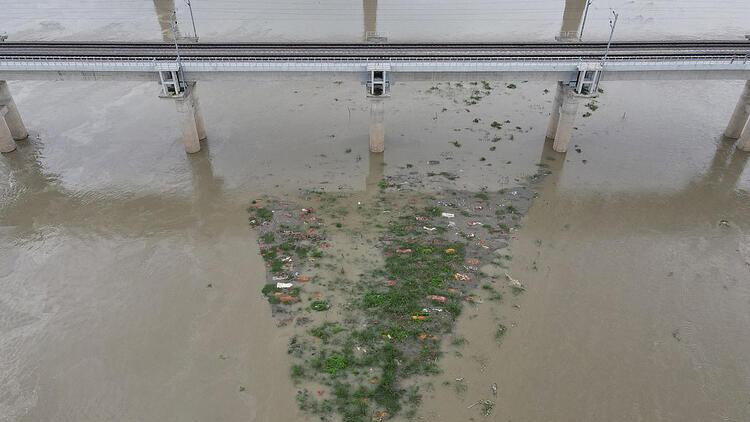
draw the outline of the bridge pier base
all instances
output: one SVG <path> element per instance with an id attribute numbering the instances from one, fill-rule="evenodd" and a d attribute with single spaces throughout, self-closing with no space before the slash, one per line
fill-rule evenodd
<path id="1" fill-rule="evenodd" d="M 0 107 L 5 106 L 7 110 L 4 116 L 5 123 L 9 129 L 12 135 L 14 140 L 23 140 L 28 138 L 28 133 L 19 113 L 9 89 L 6 81 L 0 81 Z"/>
<path id="2" fill-rule="evenodd" d="M 176 107 L 180 118 L 180 123 L 182 132 L 181 136 L 186 152 L 190 154 L 199 152 L 201 148 L 200 141 L 206 139 L 205 126 L 201 112 L 197 96 L 194 90 L 194 86 L 190 86 L 181 96 L 175 98 Z"/>
<path id="3" fill-rule="evenodd" d="M 750 81 L 747 81 L 726 129 L 724 133 L 725 137 L 732 139 L 739 139 L 743 134 L 743 130 L 746 126 L 750 127 L 748 120 L 750 116 Z M 745 129 L 745 132 L 750 131 L 750 129 Z"/>
<path id="4" fill-rule="evenodd" d="M 558 85 L 558 93 L 555 100 L 548 130 L 548 137 L 550 136 L 550 132 L 554 127 L 553 148 L 554 151 L 562 153 L 566 152 L 573 133 L 575 120 L 581 96 L 576 95 L 571 87 Z"/>
<path id="5" fill-rule="evenodd" d="M 369 140 L 369 150 L 373 153 L 384 153 L 384 109 L 383 98 L 371 97 L 370 100 L 370 117 Z"/>
<path id="6" fill-rule="evenodd" d="M 7 115 L 8 110 L 7 106 L 0 106 L 0 153 L 8 153 L 14 151 L 17 147 L 9 127 L 6 122 L 5 118 L 3 117 Z"/>

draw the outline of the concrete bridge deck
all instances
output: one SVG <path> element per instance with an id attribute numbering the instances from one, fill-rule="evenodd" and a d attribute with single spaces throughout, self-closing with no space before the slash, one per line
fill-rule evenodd
<path id="1" fill-rule="evenodd" d="M 547 57 L 601 59 L 608 44 L 600 42 L 586 43 L 389 43 L 385 44 L 361 43 L 179 43 L 180 56 L 184 58 L 258 58 L 284 60 L 289 58 L 302 59 L 338 58 L 388 60 L 446 57 L 456 60 L 465 59 L 508 59 L 526 57 Z M 176 56 L 174 43 L 154 42 L 146 43 L 132 42 L 6 42 L 0 45 L 0 56 L 55 57 L 67 56 L 88 57 L 122 57 L 163 60 L 174 60 Z M 657 56 L 661 57 L 680 56 L 721 56 L 742 58 L 750 55 L 750 41 L 716 40 L 712 41 L 685 41 L 613 42 L 609 51 L 609 57 Z"/>
<path id="2" fill-rule="evenodd" d="M 51 42 L 26 42 L 0 43 L 0 80 L 37 79 L 72 80 L 156 80 L 158 72 L 182 70 L 193 81 L 246 77 L 276 78 L 289 76 L 328 79 L 331 72 L 340 73 L 339 79 L 364 79 L 369 68 L 381 68 L 395 75 L 393 80 L 429 80 L 496 79 L 501 72 L 506 79 L 554 80 L 571 81 L 582 67 L 599 66 L 607 54 L 605 80 L 658 79 L 750 79 L 750 41 L 717 41 L 615 42 L 606 54 L 606 43 L 522 43 L 374 44 L 370 43 L 332 44 L 208 43 L 179 43 L 180 65 L 174 43 Z M 284 76 L 284 72 L 295 73 Z"/>

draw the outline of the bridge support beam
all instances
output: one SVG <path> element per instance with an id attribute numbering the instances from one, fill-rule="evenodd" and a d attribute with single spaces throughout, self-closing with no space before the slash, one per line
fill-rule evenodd
<path id="1" fill-rule="evenodd" d="M 0 107 L 4 106 L 8 109 L 4 117 L 5 123 L 12 134 L 14 140 L 23 140 L 28 138 L 28 133 L 13 99 L 6 81 L 0 81 Z"/>
<path id="2" fill-rule="evenodd" d="M 750 125 L 748 125 L 748 120 L 750 116 L 750 81 L 747 81 L 730 120 L 724 134 L 727 138 L 734 139 L 738 139 L 743 133 L 743 128 Z M 747 128 L 744 132 L 748 132 Z"/>
<path id="3" fill-rule="evenodd" d="M 384 107 L 383 98 L 371 97 L 370 100 L 370 117 L 369 140 L 369 150 L 373 153 L 384 153 Z"/>
<path id="4" fill-rule="evenodd" d="M 553 149 L 557 152 L 566 153 L 568 146 L 573 134 L 575 120 L 581 96 L 575 94 L 574 90 L 568 86 L 562 86 L 558 101 L 557 96 L 554 104 L 550 123 L 548 129 L 548 137 L 550 130 L 554 127 Z"/>
<path id="5" fill-rule="evenodd" d="M 201 148 L 200 141 L 206 139 L 205 126 L 201 112 L 194 84 L 181 95 L 175 98 L 176 106 L 178 112 L 182 132 L 181 135 L 186 152 L 191 154 L 199 152 Z"/>

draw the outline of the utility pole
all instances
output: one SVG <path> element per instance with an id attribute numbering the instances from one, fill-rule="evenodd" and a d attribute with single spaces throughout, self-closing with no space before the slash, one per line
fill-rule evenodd
<path id="1" fill-rule="evenodd" d="M 196 28 L 193 12 L 191 2 L 191 0 L 185 0 L 186 3 L 189 9 L 194 33 L 194 37 L 196 38 L 196 43 L 198 38 Z"/>
<path id="2" fill-rule="evenodd" d="M 609 24 L 611 29 L 606 49 L 602 61 L 602 67 L 607 59 L 611 44 L 616 25 L 619 15 L 612 9 L 612 16 L 609 21 Z"/>
<path id="3" fill-rule="evenodd" d="M 611 29 L 610 33 L 609 38 L 605 52 L 601 62 L 601 70 L 597 79 L 601 81 L 601 77 L 604 72 L 605 63 L 607 59 L 616 25 L 619 16 L 620 15 L 613 10 L 611 10 L 612 16 L 609 21 L 609 24 Z M 596 86 L 598 87 L 598 80 Z"/>
<path id="4" fill-rule="evenodd" d="M 584 30 L 586 22 L 587 16 L 592 0 L 587 0 L 585 8 L 584 13 L 583 19 L 580 32 L 579 35 L 579 42 L 583 41 L 582 40 Z"/>

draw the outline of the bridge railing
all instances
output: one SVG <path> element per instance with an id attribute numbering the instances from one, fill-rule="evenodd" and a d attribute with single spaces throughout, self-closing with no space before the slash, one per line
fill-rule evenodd
<path id="1" fill-rule="evenodd" d="M 308 61 L 384 61 L 420 61 L 427 60 L 454 61 L 566 61 L 577 60 L 590 62 L 600 60 L 600 57 L 592 57 L 550 56 L 489 56 L 477 57 L 455 56 L 424 56 L 408 57 L 386 56 L 350 57 L 329 57 L 285 56 L 281 57 L 207 56 L 196 57 L 186 56 L 180 57 L 184 61 Z M 101 61 L 134 62 L 151 62 L 174 61 L 175 57 L 162 56 L 158 57 L 95 56 L 0 55 L 0 61 L 15 61 L 22 60 L 45 61 Z M 636 61 L 640 60 L 657 61 L 664 61 L 683 60 L 706 62 L 721 61 L 731 61 L 750 62 L 750 55 L 734 55 L 724 54 L 722 55 L 679 55 L 669 56 L 657 55 L 649 56 L 645 55 L 631 56 L 609 56 L 606 61 Z"/>

